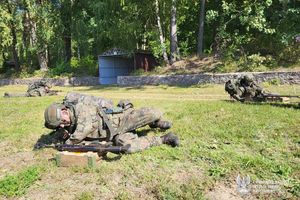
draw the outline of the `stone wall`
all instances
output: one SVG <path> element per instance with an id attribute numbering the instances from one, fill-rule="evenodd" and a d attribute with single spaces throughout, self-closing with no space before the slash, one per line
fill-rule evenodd
<path id="1" fill-rule="evenodd" d="M 123 86 L 127 86 L 150 85 L 158 85 L 162 84 L 167 85 L 185 85 L 208 84 L 224 84 L 227 80 L 235 78 L 245 74 L 253 74 L 255 80 L 259 83 L 269 81 L 277 81 L 283 84 L 300 84 L 300 72 L 256 72 L 252 73 L 236 73 L 216 74 L 206 73 L 198 74 L 176 75 L 168 75 L 146 76 L 119 76 L 117 82 L 118 80 L 118 85 Z"/>
<path id="2" fill-rule="evenodd" d="M 88 86 L 99 85 L 99 78 L 97 77 L 74 77 L 70 78 L 46 78 L 42 80 L 44 80 L 50 81 L 48 82 L 52 84 L 50 85 L 61 86 L 79 86 L 84 85 Z M 28 79 L 0 79 L 0 86 L 7 85 L 16 85 L 14 84 L 27 85 L 35 81 L 41 80 L 40 78 L 32 78 Z"/>
<path id="3" fill-rule="evenodd" d="M 235 78 L 247 73 L 233 73 L 219 74 L 203 73 L 201 74 L 173 75 L 167 75 L 145 76 L 119 76 L 117 81 L 119 86 L 127 86 L 150 85 L 186 85 L 209 84 L 224 84 L 227 80 Z M 283 84 L 300 84 L 300 72 L 256 72 L 252 73 L 258 83 L 275 80 Z M 73 77 L 71 78 L 50 78 L 44 79 L 49 81 L 52 85 L 59 86 L 88 86 L 99 85 L 99 77 Z M 28 79 L 0 79 L 0 86 L 7 85 L 15 85 L 13 84 L 27 85 L 35 81 L 40 80 L 39 78 L 32 78 Z"/>

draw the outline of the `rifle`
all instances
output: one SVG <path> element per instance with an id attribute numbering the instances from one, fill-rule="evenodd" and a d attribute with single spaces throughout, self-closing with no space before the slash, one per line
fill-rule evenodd
<path id="1" fill-rule="evenodd" d="M 104 155 L 109 152 L 116 154 L 119 154 L 126 153 L 131 146 L 132 145 L 128 144 L 124 146 L 115 146 L 98 144 L 88 145 L 78 145 L 58 144 L 53 145 L 41 144 L 36 144 L 35 147 L 35 149 L 47 148 L 51 148 L 55 149 L 59 151 L 80 152 L 97 152 L 99 157 Z"/>
<path id="2" fill-rule="evenodd" d="M 58 92 L 62 92 L 62 90 L 49 90 L 47 93 L 47 95 L 51 96 L 56 95 L 57 95 Z"/>
<path id="3" fill-rule="evenodd" d="M 293 98 L 300 98 L 300 96 L 296 95 L 284 95 L 269 93 L 261 93 L 261 94 L 255 97 L 255 99 L 259 101 L 274 102 L 283 102 L 287 100 L 288 99 Z M 287 98 L 287 99 L 283 99 L 286 98 Z"/>
<path id="4" fill-rule="evenodd" d="M 282 97 L 285 98 L 283 97 L 290 98 L 300 98 L 300 96 L 296 95 L 283 95 L 268 93 L 263 93 L 263 96 L 266 97 L 278 97 L 278 98 Z"/>

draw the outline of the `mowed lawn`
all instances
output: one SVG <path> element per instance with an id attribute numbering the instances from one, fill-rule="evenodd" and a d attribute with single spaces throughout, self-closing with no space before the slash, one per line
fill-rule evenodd
<path id="1" fill-rule="evenodd" d="M 224 91 L 224 85 L 205 85 L 190 87 L 172 87 L 164 86 L 130 87 L 53 87 L 62 91 L 59 96 L 28 98 L 3 98 L 4 91 L 21 92 L 26 91 L 26 86 L 0 86 L 0 199 L 133 199 L 239 199 L 243 197 L 237 192 L 236 176 L 244 177 L 250 176 L 251 183 L 274 181 L 278 187 L 268 193 L 265 189 L 247 194 L 250 199 L 260 198 L 269 199 L 289 198 L 294 199 L 300 198 L 300 109 L 284 105 L 278 106 L 267 104 L 244 104 L 229 101 L 229 97 Z M 51 132 L 43 127 L 44 121 L 43 116 L 45 108 L 53 102 L 61 102 L 65 94 L 72 91 L 110 98 L 117 104 L 119 99 L 130 99 L 136 107 L 154 107 L 163 111 L 165 118 L 174 122 L 171 130 L 180 136 L 181 146 L 177 148 L 172 148 L 164 145 L 152 148 L 142 152 L 118 157 L 109 153 L 111 159 L 100 161 L 94 169 L 76 167 L 68 168 L 56 167 L 54 160 L 56 150 L 48 149 L 33 151 L 33 146 L 42 135 L 46 135 Z M 266 89 L 277 93 L 293 95 L 300 95 L 300 85 L 291 85 L 273 86 L 265 84 Z M 149 134 L 163 135 L 164 133 L 154 129 Z"/>

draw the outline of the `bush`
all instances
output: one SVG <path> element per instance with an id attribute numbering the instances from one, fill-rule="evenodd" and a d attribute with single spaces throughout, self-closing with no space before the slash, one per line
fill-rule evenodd
<path id="1" fill-rule="evenodd" d="M 225 73 L 234 72 L 238 71 L 239 68 L 238 63 L 238 62 L 231 60 L 227 60 L 225 61 L 217 67 L 216 71 L 218 72 Z"/>
<path id="2" fill-rule="evenodd" d="M 50 68 L 48 72 L 48 76 L 53 77 L 58 76 L 62 76 L 67 75 L 71 73 L 71 69 L 68 65 L 67 63 L 63 62 L 59 63 L 53 68 Z"/>
<path id="3" fill-rule="evenodd" d="M 71 71 L 77 76 L 84 76 L 88 75 L 93 76 L 97 76 L 98 74 L 98 68 L 97 61 L 91 56 L 87 56 L 80 59 L 79 59 L 75 57 L 72 58 L 70 63 L 71 67 Z"/>
<path id="4" fill-rule="evenodd" d="M 288 65 L 298 63 L 300 62 L 300 44 L 296 44 L 293 46 L 289 46 L 284 49 L 280 52 L 278 56 L 279 62 L 283 65 Z"/>
<path id="5" fill-rule="evenodd" d="M 60 76 L 97 76 L 98 74 L 98 68 L 96 60 L 94 60 L 92 56 L 88 56 L 81 59 L 79 59 L 75 57 L 71 58 L 70 65 L 69 64 L 65 62 L 61 62 L 57 64 L 54 68 L 50 68 L 48 73 L 47 75 L 51 77 Z"/>
<path id="6" fill-rule="evenodd" d="M 224 60 L 222 65 L 219 66 L 217 70 L 221 72 L 229 72 L 244 71 L 248 71 L 252 72 L 257 71 L 267 71 L 276 68 L 278 65 L 277 61 L 271 56 L 270 55 L 264 56 L 259 55 L 261 54 L 251 54 L 253 55 L 243 56 L 236 60 L 232 59 L 228 59 Z"/>
<path id="7" fill-rule="evenodd" d="M 145 75 L 145 73 L 143 69 L 138 69 L 133 71 L 129 74 L 133 76 L 138 76 Z"/>
<path id="8" fill-rule="evenodd" d="M 264 63 L 265 63 L 266 59 L 265 57 L 260 55 L 261 54 L 253 54 L 251 55 L 246 57 L 246 59 L 244 63 L 242 63 L 241 68 L 244 71 L 266 71 L 267 69 L 267 68 Z"/>

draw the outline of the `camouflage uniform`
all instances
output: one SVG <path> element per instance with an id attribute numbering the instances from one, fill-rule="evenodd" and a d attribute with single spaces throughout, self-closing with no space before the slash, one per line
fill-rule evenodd
<path id="1" fill-rule="evenodd" d="M 257 97 L 263 92 L 262 88 L 256 84 L 253 80 L 253 78 L 248 76 L 243 76 L 245 77 L 240 78 L 239 82 L 241 86 L 242 87 L 243 87 L 245 91 L 244 90 L 243 96 L 248 100 L 252 100 L 256 101 Z"/>
<path id="2" fill-rule="evenodd" d="M 45 96 L 49 96 L 56 95 L 56 92 L 54 92 L 50 90 L 51 86 L 45 81 L 41 80 L 42 81 L 37 81 L 32 83 L 28 85 L 28 88 L 26 93 L 7 93 L 7 91 L 4 95 L 4 97 L 30 97 Z"/>
<path id="3" fill-rule="evenodd" d="M 76 144 L 88 138 L 91 139 L 96 139 L 105 140 L 111 133 L 99 111 L 101 108 L 109 114 L 106 114 L 113 129 L 113 135 L 111 135 L 111 140 L 115 145 L 124 146 L 129 143 L 131 146 L 127 153 L 132 153 L 146 149 L 152 146 L 161 145 L 162 141 L 161 137 L 147 136 L 139 137 L 133 132 L 138 128 L 149 125 L 161 119 L 162 114 L 159 110 L 148 108 L 134 109 L 133 106 L 125 106 L 121 109 L 120 105 L 114 108 L 112 102 L 101 98 L 73 93 L 69 93 L 64 100 L 64 104 L 69 108 L 71 115 L 71 126 L 65 128 L 70 134 L 69 139 L 65 142 L 68 144 Z"/>
<path id="4" fill-rule="evenodd" d="M 229 94 L 230 94 L 231 97 L 238 101 L 244 101 L 243 97 L 242 97 L 244 92 L 244 88 L 239 86 L 238 81 L 234 80 L 230 80 L 225 83 L 225 91 Z"/>
<path id="5" fill-rule="evenodd" d="M 225 83 L 225 91 L 230 94 L 231 97 L 239 101 L 257 101 L 259 100 L 261 95 L 263 92 L 262 88 L 255 83 L 252 78 L 246 75 L 241 77 L 236 80 L 230 80 Z"/>

